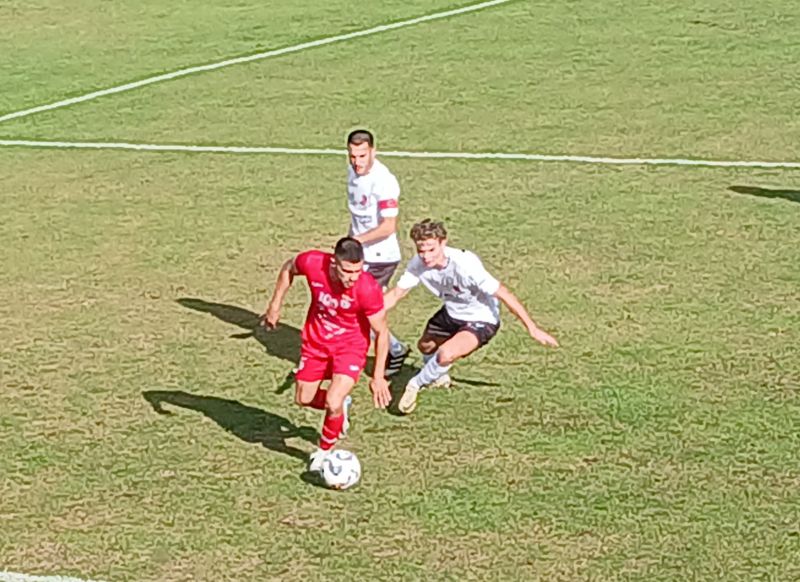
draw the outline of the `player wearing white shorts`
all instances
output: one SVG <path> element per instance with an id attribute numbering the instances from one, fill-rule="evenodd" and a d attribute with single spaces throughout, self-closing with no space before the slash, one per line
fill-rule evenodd
<path id="1" fill-rule="evenodd" d="M 532 338 L 544 345 L 556 347 L 558 343 L 553 337 L 538 327 L 516 296 L 486 270 L 478 256 L 469 251 L 453 249 L 447 246 L 447 232 L 443 224 L 427 219 L 413 226 L 410 233 L 418 254 L 410 260 L 406 270 L 399 280 L 396 287 L 386 293 L 384 299 L 385 309 L 389 310 L 413 288 L 420 283 L 442 300 L 443 306 L 427 323 L 418 344 L 426 362 L 420 372 L 409 380 L 399 404 L 399 410 L 407 415 L 415 409 L 419 391 L 427 386 L 449 386 L 450 380 L 448 372 L 455 361 L 468 355 L 488 343 L 500 327 L 499 302 L 503 303 L 522 323 Z"/>
<path id="2" fill-rule="evenodd" d="M 377 159 L 373 133 L 359 128 L 351 132 L 347 140 L 349 162 L 347 186 L 349 211 L 351 218 L 349 235 L 359 241 L 364 249 L 365 269 L 386 289 L 401 260 L 401 254 L 397 234 L 400 188 L 397 179 L 383 163 Z M 398 373 L 411 350 L 390 334 L 390 349 L 386 365 L 386 375 L 390 376 Z"/>

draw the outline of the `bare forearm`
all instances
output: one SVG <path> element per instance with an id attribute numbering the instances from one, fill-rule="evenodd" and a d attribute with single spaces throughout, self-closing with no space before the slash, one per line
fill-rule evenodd
<path id="1" fill-rule="evenodd" d="M 494 295 L 503 302 L 514 315 L 523 323 L 531 337 L 543 345 L 554 347 L 559 347 L 558 341 L 548 333 L 540 329 L 532 319 L 525 308 L 521 303 L 508 289 L 502 285 Z"/>
<path id="2" fill-rule="evenodd" d="M 517 319 L 528 329 L 535 329 L 538 327 L 529 314 L 526 309 L 516 297 L 515 295 L 508 290 L 505 286 L 502 286 L 496 295 L 506 306 Z"/>
<path id="3" fill-rule="evenodd" d="M 394 307 L 399 301 L 401 299 L 406 295 L 408 291 L 396 287 L 384 293 L 384 308 L 387 312 Z"/>
<path id="4" fill-rule="evenodd" d="M 383 329 L 376 330 L 375 343 L 375 356 L 373 374 L 374 378 L 385 378 L 385 366 L 389 350 L 389 328 L 384 326 Z"/>
<path id="5" fill-rule="evenodd" d="M 273 294 L 270 300 L 269 305 L 280 307 L 288 290 L 291 286 L 294 278 L 292 271 L 292 265 L 291 261 L 287 261 L 282 268 L 278 276 Z"/>
<path id="6" fill-rule="evenodd" d="M 364 233 L 354 237 L 363 244 L 371 243 L 385 239 L 393 234 L 396 230 L 396 220 L 385 220 L 387 219 L 381 221 L 378 226 Z"/>

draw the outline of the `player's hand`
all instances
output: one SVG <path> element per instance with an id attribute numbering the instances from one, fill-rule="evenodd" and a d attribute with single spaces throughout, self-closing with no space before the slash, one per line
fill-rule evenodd
<path id="1" fill-rule="evenodd" d="M 275 329 L 277 325 L 280 318 L 280 307 L 270 305 L 266 312 L 260 317 L 260 324 L 264 327 L 269 330 Z"/>
<path id="2" fill-rule="evenodd" d="M 533 327 L 528 330 L 532 338 L 539 342 L 541 344 L 547 346 L 554 347 L 558 347 L 559 345 L 558 341 L 554 337 L 542 330 L 537 327 Z"/>
<path id="3" fill-rule="evenodd" d="M 370 382 L 370 389 L 372 393 L 375 407 L 385 409 L 391 401 L 391 393 L 389 389 L 389 383 L 383 376 L 373 378 Z"/>

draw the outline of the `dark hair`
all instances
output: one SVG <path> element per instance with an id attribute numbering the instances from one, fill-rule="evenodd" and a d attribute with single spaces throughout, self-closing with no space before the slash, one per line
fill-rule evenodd
<path id="1" fill-rule="evenodd" d="M 360 145 L 364 143 L 368 143 L 370 147 L 374 147 L 374 138 L 373 134 L 369 131 L 364 129 L 358 129 L 350 132 L 348 136 L 347 143 L 349 145 Z"/>
<path id="2" fill-rule="evenodd" d="M 363 247 L 359 241 L 351 237 L 343 237 L 336 244 L 334 252 L 334 256 L 340 261 L 344 261 L 354 263 L 363 262 L 364 258 Z"/>
<path id="3" fill-rule="evenodd" d="M 414 242 L 418 242 L 431 239 L 443 240 L 447 238 L 447 232 L 443 222 L 436 222 L 428 218 L 418 223 L 414 224 L 410 232 L 410 236 Z"/>

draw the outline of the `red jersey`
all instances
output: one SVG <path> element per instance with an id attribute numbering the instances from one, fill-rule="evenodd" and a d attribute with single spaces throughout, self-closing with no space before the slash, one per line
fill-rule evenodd
<path id="1" fill-rule="evenodd" d="M 306 277 L 311 294 L 311 302 L 301 336 L 304 344 L 308 342 L 338 351 L 343 348 L 348 351 L 357 350 L 367 350 L 370 343 L 370 325 L 367 318 L 384 308 L 382 288 L 369 273 L 365 272 L 361 274 L 353 287 L 345 289 L 338 279 L 331 275 L 331 268 L 335 260 L 333 254 L 320 251 L 309 251 L 299 254 L 295 259 L 295 270 Z"/>

